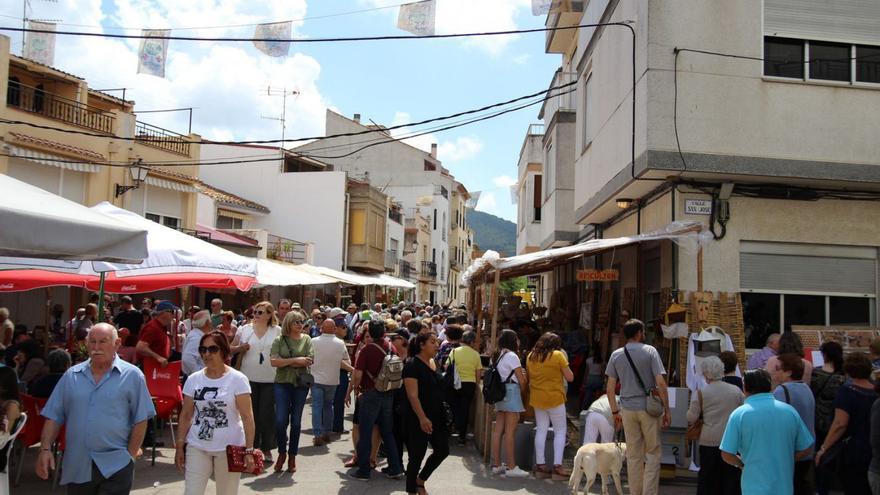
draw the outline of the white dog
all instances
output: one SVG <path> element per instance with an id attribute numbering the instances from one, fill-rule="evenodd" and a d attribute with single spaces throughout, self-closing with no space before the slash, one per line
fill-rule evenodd
<path id="1" fill-rule="evenodd" d="M 573 470 L 569 482 L 573 494 L 576 495 L 580 486 L 582 476 L 586 475 L 586 487 L 583 493 L 588 494 L 597 474 L 602 476 L 602 495 L 608 495 L 607 476 L 611 475 L 614 481 L 618 495 L 623 495 L 620 477 L 620 473 L 625 460 L 626 444 L 622 443 L 591 443 L 580 447 L 575 456 Z"/>

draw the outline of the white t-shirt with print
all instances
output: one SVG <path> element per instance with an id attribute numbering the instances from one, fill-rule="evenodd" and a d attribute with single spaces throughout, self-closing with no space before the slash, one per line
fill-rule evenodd
<path id="1" fill-rule="evenodd" d="M 270 361 L 270 352 L 273 342 L 280 334 L 281 326 L 269 326 L 262 338 L 258 338 L 251 324 L 240 326 L 236 334 L 239 339 L 239 345 L 249 344 L 251 348 L 242 354 L 240 370 L 250 381 L 258 383 L 274 383 L 277 368 L 272 367 Z M 261 364 L 260 359 L 261 353 L 263 357 Z"/>
<path id="2" fill-rule="evenodd" d="M 522 367 L 521 361 L 515 353 L 508 351 L 503 351 L 496 368 L 502 380 L 507 380 L 508 374 L 509 376 L 514 369 Z M 516 373 L 512 373 L 510 380 L 511 382 L 518 383 L 518 379 Z"/>
<path id="3" fill-rule="evenodd" d="M 236 396 L 251 393 L 250 385 L 247 377 L 239 371 L 229 368 L 222 377 L 215 379 L 207 378 L 204 368 L 189 376 L 183 388 L 183 394 L 193 399 L 195 406 L 192 423 L 186 439 L 187 443 L 195 448 L 208 452 L 216 452 L 225 451 L 227 445 L 245 446 L 245 437 L 243 424 L 235 402 Z"/>

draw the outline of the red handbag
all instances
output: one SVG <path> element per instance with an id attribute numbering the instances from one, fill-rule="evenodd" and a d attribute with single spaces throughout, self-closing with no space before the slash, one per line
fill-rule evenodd
<path id="1" fill-rule="evenodd" d="M 246 471 L 246 466 L 245 455 L 247 450 L 244 446 L 226 445 L 227 466 L 229 472 L 236 472 L 253 474 L 258 475 L 263 473 L 264 469 L 264 457 L 263 452 L 257 449 L 253 449 L 254 471 Z"/>

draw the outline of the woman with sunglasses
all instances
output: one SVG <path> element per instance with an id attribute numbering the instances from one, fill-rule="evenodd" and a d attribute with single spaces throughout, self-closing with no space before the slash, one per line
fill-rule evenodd
<path id="1" fill-rule="evenodd" d="M 311 339 L 304 331 L 305 315 L 298 311 L 289 311 L 281 324 L 280 336 L 275 339 L 270 350 L 270 363 L 276 370 L 274 382 L 275 406 L 275 427 L 278 450 L 278 456 L 274 468 L 275 472 L 280 472 L 287 459 L 287 471 L 293 474 L 296 470 L 295 458 L 298 452 L 302 421 L 302 414 L 311 384 L 304 380 L 309 368 L 313 363 L 314 351 L 311 344 Z M 290 436 L 288 440 L 288 425 L 290 429 Z"/>
<path id="2" fill-rule="evenodd" d="M 254 305 L 252 322 L 239 327 L 231 346 L 239 349 L 240 370 L 248 379 L 250 383 L 256 426 L 254 446 L 262 451 L 267 462 L 272 462 L 271 452 L 276 446 L 276 436 L 274 426 L 275 411 L 274 386 L 276 372 L 270 362 L 270 352 L 272 344 L 281 332 L 273 305 L 267 300 Z"/>
<path id="3" fill-rule="evenodd" d="M 240 473 L 229 473 L 226 452 L 227 445 L 245 446 L 248 452 L 244 457 L 249 471 L 254 466 L 253 445 L 255 427 L 248 379 L 241 373 L 225 364 L 230 354 L 229 344 L 222 332 L 214 331 L 202 336 L 198 349 L 206 367 L 190 375 L 183 388 L 184 400 L 180 414 L 175 459 L 176 467 L 185 474 L 184 495 L 200 495 L 205 493 L 209 477 L 214 476 L 217 495 L 235 495 L 238 491 Z"/>

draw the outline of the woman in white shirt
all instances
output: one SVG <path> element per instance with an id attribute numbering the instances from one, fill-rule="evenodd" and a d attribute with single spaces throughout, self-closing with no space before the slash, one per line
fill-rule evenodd
<path id="1" fill-rule="evenodd" d="M 496 418 L 496 426 L 492 433 L 491 452 L 493 474 L 499 474 L 509 477 L 526 477 L 530 474 L 515 465 L 514 444 L 516 430 L 520 415 L 525 409 L 523 405 L 522 396 L 526 389 L 527 379 L 518 355 L 519 341 L 517 333 L 510 329 L 504 329 L 498 339 L 498 348 L 492 361 L 496 363 L 496 368 L 501 378 L 505 382 L 506 394 L 503 400 L 495 404 Z M 501 463 L 500 455 L 503 436 L 507 463 Z"/>
<path id="2" fill-rule="evenodd" d="M 267 462 L 272 462 L 271 451 L 276 448 L 274 382 L 276 370 L 270 363 L 270 352 L 273 341 L 280 335 L 280 329 L 274 307 L 270 302 L 264 301 L 254 305 L 252 322 L 239 327 L 231 345 L 239 350 L 240 370 L 248 379 L 250 383 L 253 412 L 256 425 L 254 447 L 262 451 Z"/>
<path id="3" fill-rule="evenodd" d="M 253 470 L 254 464 L 253 450 L 254 428 L 249 382 L 243 374 L 224 363 L 231 353 L 226 337 L 220 332 L 214 331 L 202 337 L 198 350 L 207 366 L 188 377 L 183 390 L 184 400 L 179 419 L 178 436 L 176 448 L 175 463 L 179 470 L 185 473 L 184 495 L 204 495 L 209 477 L 214 476 L 217 495 L 235 495 L 238 491 L 240 473 L 229 473 L 226 454 L 227 445 L 245 446 L 248 452 L 245 456 L 247 471 Z"/>

